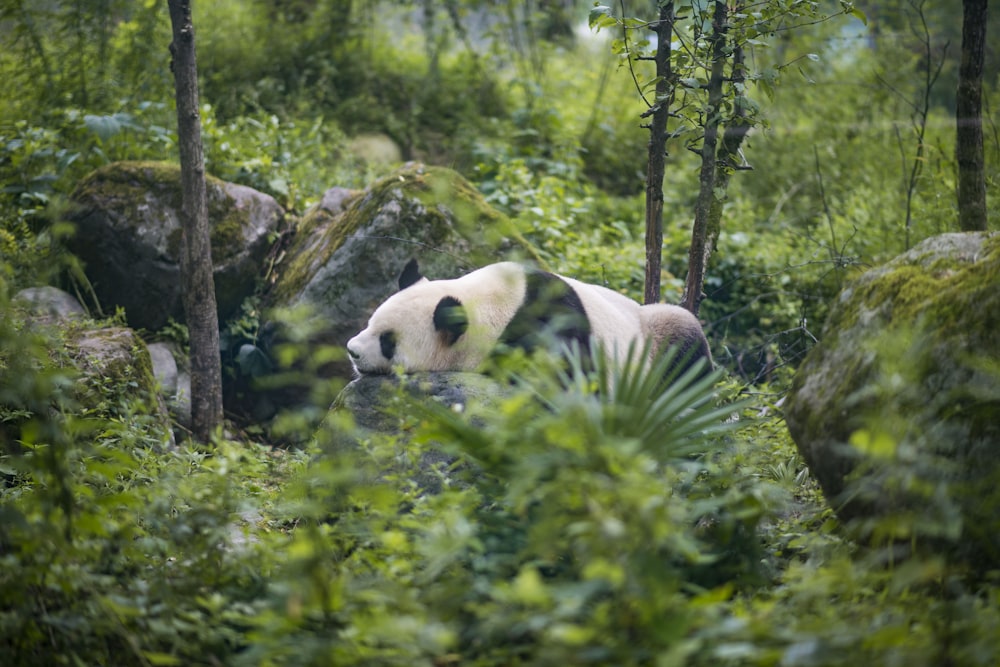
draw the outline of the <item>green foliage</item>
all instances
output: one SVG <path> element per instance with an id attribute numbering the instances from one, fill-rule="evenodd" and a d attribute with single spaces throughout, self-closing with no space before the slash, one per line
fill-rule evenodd
<path id="1" fill-rule="evenodd" d="M 691 374 L 663 396 L 656 392 L 664 367 L 642 374 L 631 368 L 610 378 L 597 361 L 593 377 L 577 362 L 557 377 L 521 368 L 531 391 L 519 390 L 490 410 L 456 411 L 409 404 L 399 416 L 413 438 L 402 450 L 394 438 L 363 441 L 356 453 L 327 454 L 308 460 L 220 442 L 214 452 L 158 453 L 131 428 L 115 428 L 113 420 L 85 429 L 69 401 L 57 413 L 46 408 L 56 392 L 41 370 L 50 366 L 43 348 L 28 346 L 20 331 L 5 329 L 4 401 L 9 414 L 38 411 L 17 433 L 18 450 L 6 452 L 4 491 L 2 635 L 10 664 L 31 664 L 61 656 L 85 662 L 184 664 L 194 663 L 417 664 L 448 660 L 485 664 L 597 661 L 630 664 L 662 659 L 694 664 L 763 664 L 779 658 L 790 664 L 840 664 L 848 652 L 860 660 L 951 656 L 966 664 L 988 664 L 997 618 L 989 600 L 965 589 L 924 607 L 905 601 L 947 575 L 934 559 L 893 571 L 859 569 L 819 508 L 803 474 L 776 473 L 776 462 L 797 468 L 777 421 L 722 422 L 739 407 L 715 404 L 708 390 L 718 375 L 699 381 Z M 421 450 L 430 446 L 472 459 L 464 469 L 445 470 L 441 494 L 427 495 L 407 480 Z M 798 496 L 796 513 L 774 514 L 784 487 Z M 757 568 L 763 557 L 783 585 L 770 587 Z M 932 628 L 914 648 L 909 628 L 914 622 Z M 769 556 L 756 552 L 761 518 L 772 524 L 760 533 Z M 837 603 L 850 607 L 853 623 L 837 616 Z"/>
<path id="2" fill-rule="evenodd" d="M 634 665 L 666 651 L 682 656 L 688 649 L 681 640 L 702 608 L 727 597 L 730 586 L 754 580 L 754 527 L 765 510 L 759 492 L 731 482 L 721 434 L 736 424 L 721 421 L 740 407 L 714 404 L 711 387 L 718 374 L 699 380 L 695 369 L 663 396 L 656 392 L 672 359 L 636 375 L 636 364 L 612 374 L 597 362 L 596 376 L 610 381 L 595 393 L 578 360 L 562 377 L 512 362 L 525 386 L 492 408 L 456 412 L 447 406 L 403 401 L 400 420 L 411 425 L 406 445 L 391 438 L 364 440 L 356 451 L 333 450 L 310 470 L 291 498 L 293 517 L 317 505 L 336 518 L 333 524 L 300 525 L 291 543 L 287 568 L 291 587 L 259 624 L 250 661 L 291 661 L 297 664 L 422 664 L 445 659 L 475 664 L 600 661 Z M 444 484 L 438 494 L 426 494 L 412 483 L 427 448 L 448 452 L 465 463 L 442 470 Z M 708 586 L 723 586 L 715 593 L 698 593 Z"/>
<path id="3" fill-rule="evenodd" d="M 823 505 L 775 413 L 762 397 L 733 404 L 740 387 L 690 373 L 659 393 L 669 358 L 647 371 L 605 368 L 598 359 L 562 366 L 514 359 L 504 363 L 518 383 L 492 406 L 465 405 L 463 410 L 401 398 L 397 415 L 404 437 L 356 433 L 345 415 L 333 413 L 319 434 L 319 448 L 301 454 L 221 441 L 209 451 L 161 451 L 136 429 L 94 419 L 86 429 L 71 402 L 38 413 L 33 426 L 13 431 L 19 449 L 4 453 L 5 484 L 1 491 L 0 641 L 9 665 L 78 663 L 153 664 L 638 664 L 735 665 L 933 664 L 992 665 L 1000 619 L 994 585 L 966 583 L 933 556 L 887 567 L 860 556 Z M 30 361 L 35 371 L 0 376 L 0 398 L 36 395 L 47 405 L 55 393 L 46 353 L 7 327 L 2 341 L 20 354 L 4 362 Z M 324 448 L 328 433 L 340 441 L 351 432 L 355 446 Z M 415 480 L 437 475 L 438 491 L 430 494 Z M 427 467 L 429 451 L 451 455 Z M 33 408 L 22 401 L 7 417 Z"/>
<path id="4" fill-rule="evenodd" d="M 402 405 L 399 438 L 358 433 L 343 415 L 329 415 L 317 438 L 358 443 L 348 450 L 316 446 L 298 452 L 222 440 L 210 450 L 164 451 L 162 426 L 146 418 L 126 379 L 94 380 L 84 406 L 60 347 L 9 315 L 9 294 L 21 286 L 56 281 L 63 268 L 85 286 L 60 247 L 64 203 L 83 174 L 114 159 L 177 159 L 164 3 L 87 0 L 73 3 L 4 2 L 1 68 L 8 91 L 0 103 L 0 648 L 6 664 L 376 664 L 993 665 L 1000 654 L 1000 599 L 995 572 L 972 578 L 929 549 L 900 561 L 894 539 L 951 540 L 953 507 L 940 501 L 949 435 L 932 423 L 921 426 L 934 456 L 911 459 L 907 407 L 925 396 L 905 393 L 898 413 L 878 415 L 856 443 L 874 454 L 890 452 L 893 465 L 878 468 L 880 487 L 941 509 L 929 517 L 903 512 L 863 527 L 887 549 L 862 549 L 833 515 L 790 440 L 776 403 L 838 290 L 855 272 L 904 250 L 905 184 L 916 148 L 911 115 L 924 72 L 901 15 L 870 11 L 881 32 L 863 32 L 860 21 L 785 31 L 771 10 L 819 11 L 817 3 L 766 3 L 733 25 L 754 51 L 752 82 L 740 93 L 760 124 L 745 143 L 752 170 L 734 174 L 702 308 L 717 362 L 755 384 L 681 382 L 666 398 L 654 393 L 654 375 L 631 374 L 604 385 L 578 367 L 549 373 L 511 361 L 524 381 L 487 409 Z M 206 156 L 213 174 L 269 192 L 292 212 L 302 211 L 329 186 L 366 187 L 376 173 L 350 153 L 348 136 L 378 131 L 393 137 L 406 157 L 455 166 L 474 177 L 491 204 L 509 214 L 554 270 L 638 296 L 643 283 L 642 175 L 646 138 L 631 72 L 608 57 L 611 11 L 597 10 L 601 32 L 572 42 L 548 2 L 357 3 L 344 0 L 224 2 L 195 3 Z M 944 83 L 935 92 L 915 195 L 911 242 L 954 227 L 953 122 Z M 339 385 L 315 382 L 318 368 L 343 356 L 338 349 L 308 350 L 309 334 L 291 314 L 289 342 L 271 352 L 284 369 L 276 379 L 314 391 L 305 408 L 241 432 L 299 444 L 307 442 Z M 685 265 L 697 173 L 686 146 L 700 143 L 699 133 L 685 130 L 669 146 L 665 184 L 665 292 L 675 294 Z M 232 368 L 253 379 L 260 338 L 254 302 L 228 325 Z M 688 103 L 673 130 L 697 123 L 703 73 L 693 56 L 705 39 L 705 22 L 690 24 L 680 94 Z M 999 145 L 987 132 L 987 177 L 995 183 Z M 720 398 L 752 393 L 751 403 L 737 408 Z M 424 454 L 443 452 L 447 461 L 427 469 Z M 635 30 L 631 53 L 652 46 Z M 710 5 L 677 3 L 699 17 Z M 654 84 L 640 61 L 640 89 Z M 430 475 L 439 493 L 420 486 Z"/>
<path id="5" fill-rule="evenodd" d="M 319 119 L 301 123 L 272 116 L 242 116 L 224 124 L 219 121 L 212 106 L 204 105 L 202 111 L 206 169 L 219 178 L 249 186 L 273 196 L 287 210 L 302 210 L 333 184 L 358 188 L 366 184 L 371 176 L 357 160 L 346 154 L 345 137 L 336 124 Z M 316 165 L 324 165 L 326 170 L 317 170 Z"/>
<path id="6" fill-rule="evenodd" d="M 666 101 L 653 98 L 657 82 L 655 70 L 643 66 L 644 61 L 651 61 L 658 47 L 648 36 L 649 26 L 654 17 L 642 15 L 653 10 L 651 6 L 628 8 L 638 15 L 617 17 L 611 7 L 597 5 L 591 10 L 589 22 L 592 29 L 614 31 L 611 49 L 628 67 L 646 109 L 670 100 L 672 118 L 667 128 L 672 139 L 680 139 L 687 149 L 698 151 L 709 116 L 716 116 L 723 126 L 739 122 L 751 128 L 761 123 L 760 104 L 751 97 L 751 83 L 765 96 L 772 96 L 781 73 L 803 58 L 818 62 L 819 57 L 811 52 L 785 62 L 772 62 L 766 58 L 758 60 L 757 53 L 768 48 L 775 35 L 797 26 L 822 23 L 838 15 L 864 15 L 849 2 L 842 2 L 836 11 L 819 2 L 765 2 L 751 5 L 737 4 L 733 8 L 723 5 L 727 12 L 724 33 L 726 61 L 730 72 L 720 108 L 711 108 L 708 99 L 708 84 L 716 57 L 713 52 L 715 3 L 677 2 L 674 6 L 673 34 L 677 45 L 670 50 L 670 76 Z M 736 50 L 747 53 L 741 65 L 729 61 Z"/>
<path id="7" fill-rule="evenodd" d="M 93 108 L 96 113 L 108 112 L 121 98 L 128 98 L 128 107 L 144 99 L 157 99 L 170 90 L 171 82 L 168 66 L 169 23 L 163 10 L 156 1 L 131 2 L 124 0 L 81 0 L 77 2 L 31 3 L 19 1 L 4 2 L 0 14 L 5 23 L 5 48 L 0 60 L 5 71 L 8 90 L 1 105 L 4 117 L 30 118 L 37 110 L 51 105 Z"/>

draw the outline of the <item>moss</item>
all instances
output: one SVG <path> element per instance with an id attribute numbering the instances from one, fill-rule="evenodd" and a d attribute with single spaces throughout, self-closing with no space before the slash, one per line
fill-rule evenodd
<path id="1" fill-rule="evenodd" d="M 1000 243 L 1000 233 L 989 236 L 954 236 L 934 239 L 850 284 L 828 318 L 821 341 L 810 353 L 796 375 L 786 406 L 786 421 L 801 452 L 829 499 L 838 499 L 857 460 L 843 446 L 857 429 L 876 426 L 911 445 L 926 449 L 920 456 L 937 456 L 945 452 L 963 479 L 977 489 L 988 488 L 1000 468 L 997 450 L 1000 434 L 995 415 L 1000 411 L 995 360 L 1000 349 Z M 968 525 L 982 525 L 996 506 L 983 507 L 976 493 L 960 497 L 960 506 Z M 877 497 L 872 508 L 854 499 L 837 510 L 844 519 L 866 515 L 892 497 L 892 493 Z M 995 537 L 970 536 L 969 552 L 994 550 Z"/>
<path id="2" fill-rule="evenodd" d="M 328 224 L 337 218 L 339 214 L 334 214 L 321 206 L 317 206 L 305 214 L 298 224 L 298 233 L 301 235 L 307 235 L 316 229 Z M 355 190 L 342 199 L 339 203 L 340 210 L 345 210 L 353 206 L 358 199 L 364 192 Z"/>
<path id="3" fill-rule="evenodd" d="M 889 321 L 907 327 L 923 322 L 932 338 L 938 342 L 950 340 L 957 336 L 972 335 L 978 339 L 977 330 L 982 326 L 989 326 L 990 315 L 996 312 L 999 305 L 996 285 L 1000 283 L 1000 255 L 994 250 L 976 262 L 937 259 L 926 265 L 906 265 L 896 267 L 870 284 L 861 302 L 863 306 L 871 308 L 881 304 L 891 304 Z M 970 312 L 984 317 L 969 317 Z M 977 322 L 970 330 L 970 322 Z"/>
<path id="4" fill-rule="evenodd" d="M 84 405 L 97 407 L 110 414 L 115 414 L 129 406 L 142 406 L 144 414 L 157 414 L 157 403 L 158 395 L 151 357 L 143 341 L 130 329 L 119 327 L 100 329 L 78 329 L 66 331 L 67 345 L 73 365 L 81 372 L 81 381 L 78 386 L 79 398 Z"/>
<path id="5" fill-rule="evenodd" d="M 429 210 L 440 214 L 439 206 L 443 205 L 449 207 L 451 213 L 463 232 L 471 233 L 479 229 L 495 225 L 502 225 L 505 221 L 504 217 L 485 202 L 479 192 L 473 188 L 469 182 L 452 170 L 433 167 L 422 167 L 400 173 L 399 177 L 406 180 L 408 188 Z"/>
<path id="6" fill-rule="evenodd" d="M 998 294 L 988 286 L 1000 284 L 1000 233 L 986 238 L 978 258 L 968 260 L 952 257 L 941 257 L 930 253 L 923 257 L 910 257 L 892 262 L 875 275 L 855 281 L 852 294 L 832 308 L 823 332 L 823 347 L 834 347 L 841 332 L 853 329 L 858 323 L 858 317 L 874 315 L 885 327 L 900 324 L 908 328 L 925 320 L 935 339 L 940 340 L 967 333 L 967 319 L 962 315 L 971 309 L 987 315 L 996 311 Z"/>
<path id="7" fill-rule="evenodd" d="M 931 249 L 923 254 L 906 255 L 855 280 L 833 308 L 823 329 L 822 342 L 810 352 L 795 379 L 792 391 L 793 397 L 816 367 L 825 364 L 824 360 L 834 350 L 840 350 L 850 368 L 840 366 L 836 378 L 830 378 L 823 397 L 827 404 L 843 405 L 848 394 L 864 383 L 870 369 L 864 354 L 858 350 L 844 350 L 840 339 L 861 327 L 868 331 L 901 331 L 923 324 L 932 341 L 946 344 L 958 337 L 977 337 L 977 332 L 968 330 L 968 322 L 974 318 L 982 324 L 977 330 L 991 335 L 997 329 L 988 322 L 1000 309 L 1000 292 L 993 287 L 1000 282 L 1000 233 L 985 239 L 978 257 L 967 260 L 954 257 L 942 257 Z M 809 416 L 810 431 L 828 418 L 820 409 Z M 976 313 L 980 317 L 968 318 L 970 312 Z M 872 320 L 863 324 L 858 321 L 863 318 Z"/>
<path id="8" fill-rule="evenodd" d="M 165 162 L 116 162 L 101 167 L 87 175 L 77 186 L 72 196 L 75 201 L 83 202 L 112 199 L 120 205 L 135 201 L 137 195 L 151 190 L 155 191 L 173 207 L 179 210 L 181 205 L 180 170 L 178 165 Z M 134 202 L 134 208 L 123 211 L 125 220 L 139 220 L 138 207 L 141 202 Z"/>
<path id="9" fill-rule="evenodd" d="M 179 218 L 182 207 L 181 174 L 179 165 L 170 162 L 137 161 L 111 163 L 92 172 L 79 183 L 71 197 L 85 207 L 92 201 L 111 202 L 120 219 L 126 222 L 138 222 L 148 218 L 146 193 L 154 193 L 157 199 L 176 211 Z M 243 233 L 250 211 L 238 208 L 234 200 L 226 191 L 226 182 L 211 175 L 206 175 L 207 201 L 213 259 L 217 262 L 224 261 L 239 253 L 244 243 Z M 167 251 L 170 257 L 180 259 L 182 229 L 178 226 L 167 235 Z"/>
<path id="10" fill-rule="evenodd" d="M 208 214 L 211 227 L 210 240 L 213 256 L 213 261 L 218 262 L 227 260 L 235 256 L 242 250 L 245 243 L 244 231 L 247 225 L 251 210 L 243 210 L 236 206 L 235 200 L 226 193 L 222 182 L 210 181 L 208 187 Z"/>

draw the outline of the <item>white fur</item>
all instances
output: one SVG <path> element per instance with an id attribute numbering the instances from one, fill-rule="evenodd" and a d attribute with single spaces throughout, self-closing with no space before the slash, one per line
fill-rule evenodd
<path id="1" fill-rule="evenodd" d="M 369 320 L 367 327 L 348 342 L 347 347 L 357 370 L 362 373 L 388 372 L 394 364 L 406 371 L 472 370 L 479 366 L 496 344 L 504 328 L 521 304 L 525 290 L 525 276 L 523 266 L 510 262 L 489 265 L 456 279 L 430 281 L 425 278 L 393 295 L 377 308 Z M 433 325 L 433 312 L 439 301 L 446 296 L 458 297 L 469 315 L 469 329 L 454 345 L 444 346 Z M 387 360 L 381 355 L 379 337 L 386 330 L 400 331 L 397 341 L 397 351 L 393 360 Z"/>
<path id="2" fill-rule="evenodd" d="M 591 326 L 593 339 L 616 361 L 620 362 L 624 360 L 632 343 L 640 350 L 645 341 L 641 325 L 640 305 L 626 296 L 605 287 L 581 282 L 571 278 L 559 276 L 571 286 L 580 298 Z"/>
<path id="3" fill-rule="evenodd" d="M 391 296 L 373 312 L 366 328 L 348 342 L 347 348 L 359 373 L 383 373 L 398 365 L 405 371 L 474 370 L 485 360 L 524 300 L 526 286 L 525 267 L 511 262 L 502 262 L 486 266 L 456 279 L 430 281 L 424 278 Z M 643 306 L 610 289 L 559 276 L 573 288 L 582 303 L 595 341 L 616 361 L 622 361 L 632 343 L 639 349 L 649 340 L 657 351 L 679 338 L 688 343 L 705 340 L 697 319 L 681 307 L 660 305 Z M 451 346 L 433 326 L 433 313 L 440 300 L 448 295 L 462 302 L 469 319 L 468 330 Z M 396 331 L 396 352 L 392 360 L 384 358 L 380 346 L 380 335 L 387 330 Z"/>

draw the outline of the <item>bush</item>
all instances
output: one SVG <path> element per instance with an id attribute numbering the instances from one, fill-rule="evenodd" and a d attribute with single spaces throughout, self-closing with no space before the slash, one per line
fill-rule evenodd
<path id="1" fill-rule="evenodd" d="M 772 406 L 756 398 L 757 419 L 726 399 L 740 388 L 691 375 L 659 394 L 660 372 L 620 374 L 611 385 L 578 364 L 548 368 L 540 361 L 509 360 L 497 371 L 516 383 L 491 409 L 401 402 L 398 434 L 378 436 L 354 432 L 346 416 L 331 414 L 313 447 L 298 453 L 223 441 L 206 450 L 159 451 L 150 424 L 86 412 L 60 393 L 71 377 L 52 364 L 45 347 L 0 317 L 0 385 L 3 486 L 0 490 L 0 643 L 8 664 L 241 664 L 378 665 L 641 664 L 660 663 L 694 665 L 993 664 L 1000 625 L 995 581 L 970 582 L 932 556 L 890 564 L 853 546 L 823 504 Z M 455 464 L 427 470 L 422 452 L 445 452 Z M 327 432 L 357 443 L 347 449 L 325 450 Z M 441 492 L 428 494 L 417 481 L 438 473 Z"/>

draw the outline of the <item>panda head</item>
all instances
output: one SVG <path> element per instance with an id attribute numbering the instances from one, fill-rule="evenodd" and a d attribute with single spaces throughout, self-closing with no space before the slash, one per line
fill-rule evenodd
<path id="1" fill-rule="evenodd" d="M 463 343 L 469 326 L 468 313 L 460 300 L 448 291 L 448 281 L 430 281 L 420 274 L 417 262 L 414 258 L 407 264 L 399 278 L 399 291 L 390 297 L 375 310 L 365 328 L 347 343 L 347 350 L 356 371 L 361 374 L 388 373 L 396 366 L 406 371 L 450 370 L 465 367 Z"/>

